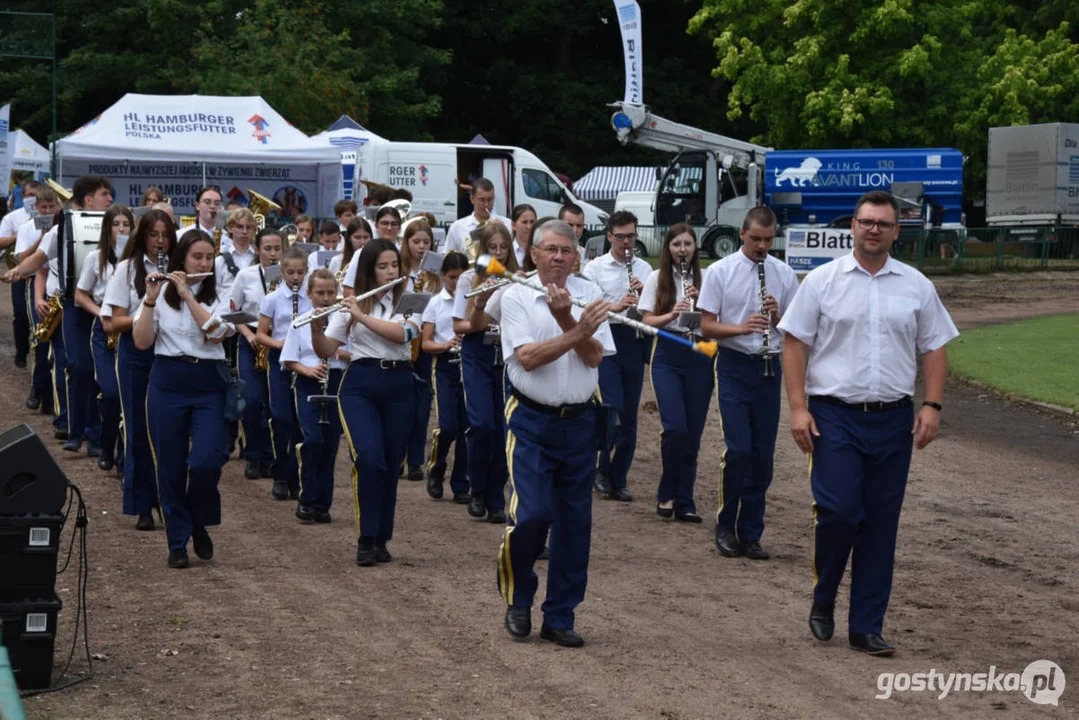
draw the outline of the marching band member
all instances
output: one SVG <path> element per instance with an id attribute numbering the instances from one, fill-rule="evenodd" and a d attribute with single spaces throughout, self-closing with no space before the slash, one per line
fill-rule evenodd
<path id="1" fill-rule="evenodd" d="M 303 213 L 295 218 L 294 223 L 297 228 L 297 236 L 294 242 L 299 243 L 308 243 L 313 242 L 315 226 L 313 218 Z"/>
<path id="2" fill-rule="evenodd" d="M 243 420 L 245 477 L 251 479 L 272 477 L 273 450 L 267 425 L 267 370 L 256 367 L 256 355 L 262 351 L 256 337 L 258 319 L 248 325 L 237 325 L 238 342 L 237 357 L 239 377 L 244 381 L 245 405 Z M 265 228 L 255 236 L 255 245 L 259 262 L 239 270 L 231 290 L 231 306 L 235 311 L 244 312 L 258 318 L 262 301 L 279 283 L 267 283 L 265 275 L 267 269 L 280 262 L 284 241 L 278 230 Z"/>
<path id="3" fill-rule="evenodd" d="M 101 452 L 98 461 L 98 468 L 107 471 L 114 467 L 118 450 L 122 448 L 119 435 L 121 413 L 119 387 L 116 372 L 115 342 L 111 345 L 100 318 L 107 284 L 114 273 L 117 262 L 117 247 L 126 245 L 134 225 L 134 216 L 130 209 L 122 205 L 112 205 L 103 218 L 98 248 L 87 253 L 75 293 L 75 301 L 83 311 L 93 318 L 90 343 L 94 369 L 94 380 L 100 391 L 98 406 L 101 426 L 100 439 Z"/>
<path id="4" fill-rule="evenodd" d="M 290 248 L 285 254 L 282 263 L 282 282 L 273 293 L 269 293 L 260 303 L 260 315 L 256 335 L 257 342 L 270 348 L 267 376 L 270 416 L 270 436 L 274 452 L 272 497 L 279 500 L 297 499 L 299 495 L 299 478 L 295 447 L 302 439 L 297 423 L 291 388 L 291 374 L 280 365 L 280 353 L 293 317 L 312 308 L 303 285 L 307 269 L 305 252 L 298 248 Z"/>
<path id="5" fill-rule="evenodd" d="M 289 328 L 280 359 L 285 368 L 295 374 L 294 401 L 303 441 L 296 449 L 300 471 L 300 492 L 295 516 L 305 522 L 329 523 L 334 486 L 334 467 L 341 434 L 341 423 L 336 401 L 343 370 L 347 366 L 346 351 L 340 350 L 325 363 L 316 353 L 311 342 L 311 324 L 298 328 Z M 327 269 L 317 268 L 307 278 L 307 293 L 314 307 L 328 307 L 336 303 L 336 280 Z M 332 408 L 309 400 L 309 396 L 335 396 Z"/>
<path id="6" fill-rule="evenodd" d="M 383 206 L 376 212 L 375 225 L 379 238 L 388 240 L 397 245 L 401 244 L 399 238 L 402 221 L 400 213 L 395 207 Z"/>
<path id="7" fill-rule="evenodd" d="M 195 202 L 196 216 L 196 223 L 191 226 L 180 231 L 178 237 L 182 238 L 184 234 L 198 228 L 213 238 L 217 225 L 217 218 L 221 211 L 222 197 L 220 190 L 215 187 L 205 186 L 198 189 Z M 221 249 L 226 248 L 226 236 L 223 232 L 221 242 Z"/>
<path id="8" fill-rule="evenodd" d="M 423 467 L 425 463 L 427 431 L 430 417 L 432 394 L 430 382 L 433 360 L 432 354 L 422 351 L 420 337 L 413 341 L 412 353 L 415 402 L 415 413 L 409 434 L 406 462 L 408 480 L 419 481 L 424 479 Z M 401 250 L 401 274 L 410 277 L 406 284 L 406 292 L 422 292 L 434 294 L 440 292 L 440 279 L 438 274 L 421 270 L 421 264 L 424 254 L 433 247 L 433 233 L 431 228 L 423 219 L 410 223 L 404 234 Z"/>
<path id="9" fill-rule="evenodd" d="M 461 373 L 469 425 L 466 434 L 468 450 L 468 465 L 472 491 L 468 509 L 469 515 L 476 518 L 486 517 L 491 523 L 505 523 L 505 488 L 508 477 L 504 444 L 504 411 L 505 403 L 503 362 L 497 333 L 490 332 L 487 326 L 475 327 L 471 321 L 473 305 L 482 308 L 485 302 L 483 294 L 470 301 L 464 297 L 468 291 L 482 284 L 476 272 L 470 269 L 457 282 L 453 312 L 454 332 L 463 335 L 461 346 Z M 516 259 L 511 247 L 512 239 L 506 226 L 496 222 L 484 226 L 479 243 L 479 254 L 488 254 L 498 259 L 511 272 L 517 272 Z"/>
<path id="10" fill-rule="evenodd" d="M 571 274 L 578 251 L 572 228 L 558 220 L 542 225 L 531 252 L 538 269 L 537 283 L 547 288 L 544 294 L 520 285 L 511 285 L 501 297 L 502 345 L 514 391 L 504 410 L 508 427 L 505 448 L 510 463 L 513 494 L 509 526 L 505 530 L 498 557 L 498 585 L 506 606 L 505 627 L 514 638 L 522 639 L 531 633 L 531 607 L 538 583 L 533 567 L 550 527 L 550 562 L 541 638 L 563 646 L 579 647 L 585 642 L 574 629 L 574 608 L 584 599 L 590 544 L 591 520 L 591 485 L 598 442 L 596 408 L 593 400 L 601 359 L 616 352 L 606 319 L 607 305 L 596 285 Z M 589 304 L 584 310 L 571 304 L 571 296 Z"/>
<path id="11" fill-rule="evenodd" d="M 357 565 L 366 566 L 392 561 L 386 544 L 392 538 L 397 494 L 397 470 L 403 458 L 414 405 L 409 342 L 419 333 L 416 323 L 394 314 L 394 307 L 404 293 L 403 283 L 363 300 L 344 299 L 346 312 L 335 313 L 324 332 L 319 323 L 312 323 L 312 343 L 319 357 L 332 358 L 339 349 L 349 343 L 352 360 L 342 380 L 339 395 L 339 410 L 353 463 L 352 480 L 358 536 Z M 400 276 L 399 252 L 391 241 L 376 239 L 366 245 L 357 260 L 357 295 L 382 287 Z"/>
<path id="12" fill-rule="evenodd" d="M 536 223 L 537 215 L 535 210 L 530 204 L 519 204 L 514 207 L 512 213 L 512 226 L 514 238 L 513 248 L 518 266 L 522 267 L 528 254 L 532 236 L 532 230 Z"/>
<path id="13" fill-rule="evenodd" d="M 106 333 L 120 333 L 116 354 L 116 366 L 125 435 L 123 510 L 126 515 L 138 515 L 136 530 L 152 530 L 155 526 L 151 511 L 157 502 L 153 459 L 145 430 L 147 426 L 146 407 L 147 388 L 154 359 L 153 350 L 136 348 L 131 334 L 134 321 L 134 315 L 147 291 L 146 277 L 166 267 L 169 255 L 176 244 L 175 226 L 164 211 L 150 210 L 139 222 L 134 235 L 126 244 L 120 260 L 106 288 L 100 316 Z"/>
<path id="14" fill-rule="evenodd" d="M 220 255 L 215 259 L 215 282 L 220 298 L 230 298 L 232 286 L 240 271 L 250 266 L 259 264 L 259 254 L 253 240 L 257 231 L 257 224 L 253 213 L 248 208 L 239 208 L 231 212 L 226 223 L 226 231 L 231 241 L 226 248 L 223 242 Z"/>
<path id="15" fill-rule="evenodd" d="M 775 233 L 776 216 L 769 208 L 761 206 L 748 211 L 741 231 L 742 249 L 712 265 L 700 296 L 703 334 L 719 340 L 716 370 L 721 427 L 726 447 L 720 461 L 719 507 L 716 515 L 715 542 L 717 550 L 726 557 L 744 556 L 751 559 L 766 560 L 770 555 L 759 543 L 764 530 L 765 496 L 772 480 L 774 451 L 779 420 L 782 374 L 778 357 L 771 362 L 774 376 L 766 377 L 764 361 L 758 354 L 767 338 L 770 350 L 779 353 L 779 333 L 775 331 L 761 337 L 766 330 L 777 324 L 798 290 L 797 276 L 789 266 L 768 255 Z M 762 302 L 758 263 L 763 256 L 767 295 Z"/>
<path id="16" fill-rule="evenodd" d="M 213 272 L 215 251 L 211 237 L 202 231 L 187 232 L 170 257 L 168 279 L 155 273 L 151 278 L 131 332 L 136 349 L 156 353 L 150 376 L 146 399 L 149 434 L 157 483 L 169 546 L 168 567 L 188 568 L 187 542 L 192 539 L 196 555 L 203 560 L 212 559 L 214 547 L 206 527 L 220 524 L 220 496 L 217 489 L 222 467 L 227 459 L 227 430 L 224 415 L 228 377 L 222 340 L 236 332 L 232 325 L 221 320 L 218 314 L 228 306 L 217 297 L 214 275 L 192 281 L 187 275 Z"/>
<path id="17" fill-rule="evenodd" d="M 700 443 L 714 387 L 713 365 L 710 358 L 687 347 L 657 340 L 653 343 L 650 371 L 663 429 L 661 436 L 662 473 L 657 493 L 657 515 L 697 524 L 703 521 L 696 511 L 694 492 Z M 665 236 L 659 269 L 653 271 L 645 281 L 638 306 L 644 322 L 674 332 L 690 332 L 679 321 L 679 312 L 694 310 L 693 303 L 703 285 L 696 236 L 690 225 L 680 223 L 670 227 Z M 684 265 L 686 276 L 680 271 Z"/>
<path id="18" fill-rule="evenodd" d="M 161 188 L 154 186 L 149 186 L 143 194 L 140 205 L 145 206 L 153 206 L 159 203 L 165 202 L 165 197 Z"/>
<path id="19" fill-rule="evenodd" d="M 365 218 L 355 217 L 349 224 L 345 232 L 346 242 L 342 254 L 335 256 L 331 261 L 329 269 L 339 280 L 339 292 L 346 296 L 354 294 L 352 285 L 355 281 L 355 275 L 353 259 L 358 256 L 359 252 L 373 236 L 372 228 Z"/>
<path id="20" fill-rule="evenodd" d="M 7 213 L 0 220 L 0 248 L 6 248 L 10 258 L 15 258 L 19 227 L 32 218 L 31 209 L 35 202 L 41 184 L 32 180 L 28 180 L 22 184 L 23 206 Z M 20 280 L 11 284 L 13 319 L 13 333 L 16 350 L 15 367 L 25 368 L 30 350 L 29 334 L 30 330 L 30 316 L 27 301 L 25 280 Z M 28 404 L 29 409 L 37 409 L 41 402 L 37 400 L 37 406 L 32 407 Z"/>
<path id="21" fill-rule="evenodd" d="M 468 259 L 462 253 L 450 252 L 443 260 L 441 272 L 442 288 L 427 306 L 422 317 L 422 350 L 435 358 L 431 376 L 435 392 L 435 407 L 438 425 L 433 434 L 426 490 L 433 499 L 442 498 L 449 447 L 453 443 L 455 450 L 450 485 L 455 504 L 468 503 L 470 486 L 467 474 L 467 453 L 464 433 L 468 425 L 461 381 L 460 359 L 461 337 L 453 329 L 453 313 L 454 297 L 459 278 L 468 268 Z"/>
<path id="22" fill-rule="evenodd" d="M 627 477 L 636 447 L 638 410 L 643 384 L 645 359 L 648 346 L 638 338 L 638 333 L 633 328 L 615 323 L 610 327 L 618 352 L 613 356 L 605 357 L 599 368 L 601 402 L 618 410 L 620 422 L 615 429 L 613 447 L 600 451 L 595 483 L 597 493 L 621 501 L 632 501 L 632 496 L 627 489 Z M 636 305 L 645 280 L 651 272 L 651 267 L 643 260 L 632 255 L 637 239 L 637 218 L 629 211 L 618 211 L 609 216 L 607 236 L 611 244 L 611 251 L 592 260 L 584 266 L 582 274 L 600 286 L 612 311 L 623 312 Z M 632 267 L 627 267 L 628 258 L 633 258 Z"/>
<path id="23" fill-rule="evenodd" d="M 341 234 L 346 233 L 347 228 L 357 215 L 358 208 L 356 203 L 351 200 L 343 199 L 334 204 L 334 213 L 337 225 Z M 343 243 L 335 249 L 343 251 Z"/>
<path id="24" fill-rule="evenodd" d="M 496 221 L 504 225 L 507 230 L 512 230 L 510 222 L 507 218 L 502 217 L 493 212 L 495 200 L 495 186 L 489 179 L 481 177 L 475 180 L 470 189 L 470 198 L 474 209 L 473 213 L 454 222 L 449 228 L 445 241 L 439 251 L 446 253 L 454 251 L 463 253 L 470 257 L 468 249 L 472 244 L 471 233 L 480 226 L 491 221 Z"/>
<path id="25" fill-rule="evenodd" d="M 336 222 L 328 220 L 323 222 L 320 227 L 318 241 L 323 251 L 330 252 L 338 251 L 341 244 L 342 232 Z M 318 250 L 308 254 L 307 261 L 308 273 L 319 267 Z M 328 264 L 323 267 L 329 267 Z"/>

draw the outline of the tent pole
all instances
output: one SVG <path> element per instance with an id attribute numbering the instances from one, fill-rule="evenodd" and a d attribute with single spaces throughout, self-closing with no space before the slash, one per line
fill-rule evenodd
<path id="1" fill-rule="evenodd" d="M 202 187 L 206 187 L 206 164 L 204 161 L 202 164 Z"/>

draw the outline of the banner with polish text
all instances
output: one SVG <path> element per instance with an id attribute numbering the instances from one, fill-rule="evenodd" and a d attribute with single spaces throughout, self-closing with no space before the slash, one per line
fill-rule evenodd
<path id="1" fill-rule="evenodd" d="M 0 107 L 0 196 L 6 196 L 10 181 L 12 145 L 10 131 L 10 103 Z"/>
<path id="2" fill-rule="evenodd" d="M 643 86 L 642 21 L 640 8 L 636 0 L 614 0 L 622 36 L 625 66 L 625 85 L 624 102 L 643 105 Z"/>

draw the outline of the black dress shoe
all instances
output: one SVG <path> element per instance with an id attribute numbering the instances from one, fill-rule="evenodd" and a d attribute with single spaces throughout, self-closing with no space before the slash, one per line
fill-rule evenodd
<path id="1" fill-rule="evenodd" d="M 715 545 L 718 552 L 726 557 L 737 557 L 741 555 L 741 546 L 732 532 L 717 527 L 715 537 Z"/>
<path id="2" fill-rule="evenodd" d="M 273 479 L 272 463 L 260 463 L 259 468 L 259 473 L 258 477 L 262 479 Z"/>
<path id="3" fill-rule="evenodd" d="M 357 565 L 363 567 L 370 567 L 376 565 L 378 561 L 373 541 L 371 537 L 366 538 L 362 537 L 359 539 L 356 560 Z"/>
<path id="4" fill-rule="evenodd" d="M 887 643 L 880 634 L 861 634 L 849 633 L 849 639 L 850 647 L 855 650 L 871 655 L 884 657 L 894 655 L 896 651 L 894 647 Z"/>
<path id="5" fill-rule="evenodd" d="M 812 634 L 817 640 L 824 641 L 828 641 L 833 637 L 834 631 L 834 604 L 827 606 L 812 606 L 809 618 L 809 624 Z"/>
<path id="6" fill-rule="evenodd" d="M 424 475 L 422 467 L 418 465 L 413 465 L 409 464 L 407 478 L 410 481 L 421 481 L 424 479 Z"/>
<path id="7" fill-rule="evenodd" d="M 597 494 L 604 495 L 610 495 L 611 491 L 610 481 L 606 474 L 599 471 L 596 471 L 594 479 L 594 488 Z"/>
<path id="8" fill-rule="evenodd" d="M 42 402 L 41 398 L 36 394 L 32 393 L 25 399 L 25 405 L 28 409 L 32 410 L 36 410 L 40 408 Z"/>
<path id="9" fill-rule="evenodd" d="M 65 441 L 69 439 L 69 434 L 67 428 L 60 427 L 55 429 L 54 434 L 54 438 L 57 440 L 65 440 Z"/>
<path id="10" fill-rule="evenodd" d="M 316 511 L 308 505 L 299 504 L 295 512 L 295 516 L 300 520 L 306 522 L 315 522 Z"/>
<path id="11" fill-rule="evenodd" d="M 429 496 L 434 499 L 441 499 L 443 496 L 443 487 L 444 479 L 432 474 L 427 477 L 426 491 Z"/>
<path id="12" fill-rule="evenodd" d="M 742 543 L 742 554 L 746 557 L 753 560 L 766 560 L 770 558 L 770 554 L 760 545 L 759 541 L 748 541 Z"/>
<path id="13" fill-rule="evenodd" d="M 673 507 L 667 508 L 662 507 L 660 503 L 657 503 L 656 510 L 657 515 L 662 518 L 669 519 L 674 515 L 674 511 Z"/>
<path id="14" fill-rule="evenodd" d="M 147 513 L 145 514 L 140 514 L 136 523 L 136 530 L 143 531 L 151 531 L 155 529 L 155 522 L 152 513 Z"/>
<path id="15" fill-rule="evenodd" d="M 112 470 L 114 466 L 114 462 L 112 458 L 100 456 L 97 463 L 100 470 L 107 471 Z"/>
<path id="16" fill-rule="evenodd" d="M 456 504 L 468 504 L 470 501 L 470 493 L 466 492 L 453 492 L 453 502 Z"/>
<path id="17" fill-rule="evenodd" d="M 632 494 L 625 488 L 619 488 L 611 490 L 608 496 L 610 499 L 622 502 L 630 502 L 633 498 Z"/>
<path id="18" fill-rule="evenodd" d="M 92 441 L 88 441 L 87 446 L 87 457 L 97 457 L 101 455 L 101 447 L 99 443 Z"/>
<path id="19" fill-rule="evenodd" d="M 298 500 L 300 493 L 300 488 L 297 486 L 290 486 L 288 489 L 288 498 L 292 500 Z"/>
<path id="20" fill-rule="evenodd" d="M 203 560 L 207 560 L 212 559 L 214 551 L 213 543 L 205 527 L 197 526 L 193 528 L 192 536 L 193 548 L 197 557 Z"/>
<path id="21" fill-rule="evenodd" d="M 280 501 L 288 500 L 289 495 L 289 489 L 286 481 L 274 481 L 271 492 L 273 498 Z"/>
<path id="22" fill-rule="evenodd" d="M 504 510 L 500 509 L 492 509 L 488 511 L 487 518 L 488 522 L 495 524 L 506 524 L 506 515 Z"/>
<path id="23" fill-rule="evenodd" d="M 328 524 L 332 522 L 332 517 L 328 511 L 315 511 L 314 522 L 317 524 Z"/>
<path id="24" fill-rule="evenodd" d="M 186 549 L 175 549 L 169 551 L 168 563 L 168 567 L 176 569 L 188 568 L 190 564 L 188 554 Z"/>
<path id="25" fill-rule="evenodd" d="M 248 460 L 245 462 L 244 477 L 247 479 L 258 479 L 260 474 L 259 471 L 259 465 L 257 461 L 253 460 Z"/>
<path id="26" fill-rule="evenodd" d="M 528 637 L 531 632 L 531 628 L 530 607 L 526 607 L 508 606 L 505 615 L 505 627 L 512 637 L 519 640 Z"/>
<path id="27" fill-rule="evenodd" d="M 62 445 L 62 449 L 66 451 L 77 452 L 81 450 L 81 441 L 73 439 L 67 439 L 67 441 Z M 67 437 L 66 432 L 64 437 Z"/>
<path id="28" fill-rule="evenodd" d="M 25 355 L 17 355 L 15 359 L 15 367 L 25 369 L 27 366 L 27 359 Z"/>
<path id="29" fill-rule="evenodd" d="M 540 637 L 564 647 L 570 647 L 574 648 L 583 646 L 585 643 L 584 639 L 573 629 L 556 629 L 548 627 L 545 622 L 541 628 Z"/>
<path id="30" fill-rule="evenodd" d="M 482 494 L 470 496 L 470 498 L 467 511 L 469 515 L 475 518 L 483 518 L 486 514 L 486 508 Z"/>
<path id="31" fill-rule="evenodd" d="M 695 513 L 683 513 L 681 514 L 676 514 L 675 519 L 679 521 L 688 523 L 699 524 L 703 522 L 703 518 Z"/>
<path id="32" fill-rule="evenodd" d="M 392 561 L 392 556 L 387 548 L 386 541 L 377 540 L 374 542 L 375 558 L 377 563 L 388 563 Z"/>

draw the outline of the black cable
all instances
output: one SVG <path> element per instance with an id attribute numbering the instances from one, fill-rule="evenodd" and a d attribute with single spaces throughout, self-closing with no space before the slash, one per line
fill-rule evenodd
<path id="1" fill-rule="evenodd" d="M 69 482 L 70 493 L 64 513 L 62 527 L 66 525 L 76 496 L 78 500 L 78 506 L 75 512 L 75 525 L 72 532 L 68 555 L 62 568 L 58 572 L 58 576 L 67 570 L 74 550 L 75 538 L 78 534 L 80 541 L 80 554 L 78 570 L 75 629 L 69 654 L 65 665 L 57 680 L 62 679 L 69 670 L 75 654 L 79 632 L 79 623 L 81 618 L 85 653 L 88 670 L 86 675 L 55 686 L 20 692 L 20 697 L 24 698 L 56 692 L 68 688 L 92 678 L 94 674 L 88 634 L 88 622 L 87 589 L 89 570 L 87 551 L 87 533 L 88 519 L 87 510 L 80 491 L 77 486 Z"/>

